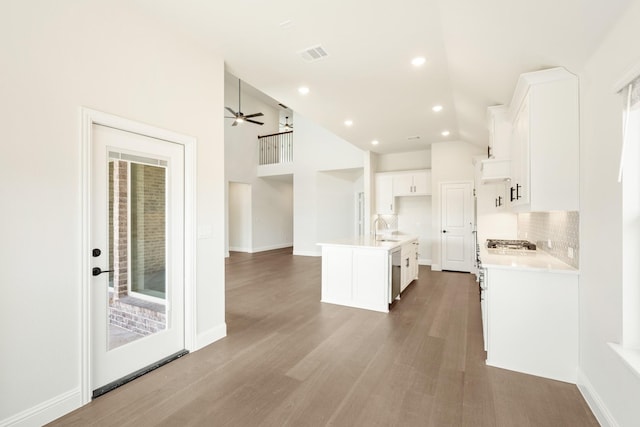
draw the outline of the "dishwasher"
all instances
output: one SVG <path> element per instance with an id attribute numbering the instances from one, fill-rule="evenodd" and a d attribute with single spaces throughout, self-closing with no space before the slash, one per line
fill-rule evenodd
<path id="1" fill-rule="evenodd" d="M 389 303 L 392 303 L 395 299 L 399 297 L 401 289 L 401 271 L 402 267 L 401 248 L 397 248 L 397 249 L 391 252 L 390 257 L 391 273 L 391 277 L 390 296 Z"/>

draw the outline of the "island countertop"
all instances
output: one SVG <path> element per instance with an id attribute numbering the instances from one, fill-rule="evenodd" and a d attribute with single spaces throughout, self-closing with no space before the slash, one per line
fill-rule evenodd
<path id="1" fill-rule="evenodd" d="M 377 236 L 377 238 L 372 235 L 355 236 L 331 241 L 318 243 L 321 246 L 338 246 L 356 248 L 378 249 L 382 250 L 389 251 L 402 246 L 403 244 L 417 239 L 418 236 L 395 233 L 391 234 L 381 234 Z"/>

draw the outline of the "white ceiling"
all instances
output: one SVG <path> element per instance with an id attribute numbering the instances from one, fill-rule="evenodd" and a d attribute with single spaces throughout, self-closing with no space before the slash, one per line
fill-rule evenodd
<path id="1" fill-rule="evenodd" d="M 461 140 L 485 146 L 489 139 L 485 123 L 486 106 L 508 103 L 520 73 L 561 65 L 577 74 L 603 36 L 632 0 L 400 0 L 396 1 L 366 0 L 134 0 L 143 7 L 223 56 L 228 71 L 266 94 L 363 149 L 384 153 L 420 150 L 435 142 Z M 305 62 L 297 52 L 320 44 L 329 56 L 316 62 Z M 417 69 L 409 63 L 415 56 L 424 56 L 428 61 Z M 297 90 L 302 85 L 310 87 L 310 93 L 303 97 Z M 438 103 L 445 109 L 437 114 L 430 109 Z M 349 128 L 343 124 L 347 118 L 355 123 Z M 375 147 L 369 144 L 374 138 L 381 142 Z M 445 138 L 440 133 L 450 129 L 451 135 Z M 407 140 L 418 135 L 418 140 Z"/>

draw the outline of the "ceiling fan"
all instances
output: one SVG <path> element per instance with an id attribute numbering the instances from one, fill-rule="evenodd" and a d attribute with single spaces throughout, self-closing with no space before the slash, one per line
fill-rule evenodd
<path id="1" fill-rule="evenodd" d="M 241 81 L 239 78 L 238 83 L 239 88 L 238 89 L 238 112 L 235 111 L 229 107 L 225 107 L 226 110 L 230 112 L 234 116 L 225 116 L 225 118 L 233 118 L 234 120 L 232 126 L 236 126 L 240 123 L 245 121 L 259 125 L 263 125 L 264 123 L 253 120 L 251 118 L 263 116 L 262 112 L 246 115 L 241 112 Z"/>
<path id="2" fill-rule="evenodd" d="M 288 121 L 288 116 L 286 116 L 285 119 L 286 119 L 285 124 L 280 123 L 280 127 L 281 125 L 285 131 L 289 131 L 293 130 L 293 124 L 289 124 Z"/>

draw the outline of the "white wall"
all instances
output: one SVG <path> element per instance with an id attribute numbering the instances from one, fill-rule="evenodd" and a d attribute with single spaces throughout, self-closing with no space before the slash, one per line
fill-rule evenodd
<path id="1" fill-rule="evenodd" d="M 248 252 L 254 252 L 291 246 L 293 242 L 293 233 L 292 176 L 284 177 L 261 178 L 257 176 L 258 154 L 258 135 L 277 134 L 279 126 L 279 110 L 273 105 L 252 96 L 247 83 L 242 82 L 242 113 L 249 114 L 260 112 L 265 114 L 255 120 L 265 123 L 261 126 L 247 122 L 233 127 L 233 119 L 225 119 L 224 133 L 225 147 L 225 175 L 227 181 L 244 183 L 251 186 L 251 204 L 250 219 L 251 229 L 246 232 L 251 234 L 251 244 L 243 249 Z M 237 112 L 238 104 L 238 79 L 227 74 L 225 85 L 225 105 Z M 231 114 L 224 110 L 226 117 Z M 227 205 L 231 208 L 230 198 Z M 233 245 L 229 242 L 227 248 Z"/>
<path id="2" fill-rule="evenodd" d="M 377 167 L 376 172 L 383 172 L 403 170 L 431 169 L 431 149 L 426 149 L 426 150 L 398 153 L 381 154 L 377 155 Z"/>
<path id="3" fill-rule="evenodd" d="M 420 264 L 430 265 L 432 262 L 432 247 L 433 243 L 432 224 L 432 196 L 414 196 L 410 197 L 396 197 L 396 207 L 398 222 L 398 230 L 403 233 L 418 236 L 419 240 L 419 260 Z"/>
<path id="4" fill-rule="evenodd" d="M 353 222 L 353 214 L 344 207 L 337 208 L 330 219 L 321 218 L 320 212 L 332 206 L 331 190 L 322 188 L 329 183 L 330 179 L 326 177 L 319 178 L 318 172 L 324 171 L 349 170 L 364 168 L 365 155 L 366 153 L 314 123 L 301 115 L 294 114 L 295 129 L 294 138 L 294 254 L 318 256 L 322 253 L 317 245 L 320 241 L 332 239 L 331 233 L 327 234 L 332 227 L 339 228 L 344 224 Z"/>
<path id="5" fill-rule="evenodd" d="M 0 61 L 2 71 L 0 105 L 3 152 L 0 159 L 2 213 L 0 254 L 2 294 L 0 301 L 0 334 L 3 350 L 0 354 L 0 423 L 19 414 L 28 415 L 33 409 L 43 410 L 31 422 L 41 424 L 80 404 L 80 302 L 81 241 L 81 201 L 80 106 L 84 106 L 197 137 L 197 225 L 203 232 L 197 240 L 197 321 L 198 345 L 203 345 L 225 334 L 224 313 L 224 201 L 222 102 L 223 96 L 223 60 L 141 13 L 126 1 L 92 2 L 65 0 L 54 1 L 7 1 L 3 2 L 0 18 Z"/>
<path id="6" fill-rule="evenodd" d="M 473 158 L 481 154 L 485 149 L 462 141 L 452 141 L 450 142 L 435 143 L 431 145 L 432 167 L 432 189 L 433 191 L 432 202 L 433 213 L 432 218 L 432 234 L 433 238 L 432 253 L 432 268 L 436 269 L 441 269 L 440 230 L 440 184 L 444 182 L 453 181 L 474 181 L 474 177 L 475 171 L 473 162 Z"/>
<path id="7" fill-rule="evenodd" d="M 357 214 L 356 197 L 357 192 L 363 191 L 363 168 L 350 171 L 318 172 L 317 181 L 317 199 L 325 202 L 318 203 L 317 222 L 317 235 L 319 240 L 326 241 L 357 235 L 356 223 L 355 219 Z"/>
<path id="8" fill-rule="evenodd" d="M 252 251 L 257 252 L 285 247 L 291 247 L 293 243 L 293 175 L 281 177 L 271 177 L 259 178 L 254 182 L 253 201 L 253 231 L 252 235 L 253 241 Z"/>
<path id="9" fill-rule="evenodd" d="M 621 185 L 617 183 L 618 165 L 621 145 L 622 97 L 614 92 L 613 87 L 623 76 L 629 67 L 640 62 L 637 46 L 640 35 L 640 2 L 631 2 L 630 6 L 592 57 L 580 74 L 581 90 L 581 143 L 580 162 L 581 166 L 580 213 L 580 358 L 581 382 L 588 395 L 600 402 L 608 418 L 602 419 L 603 425 L 637 426 L 640 419 L 640 377 L 636 376 L 608 346 L 608 342 L 620 343 L 622 336 L 622 213 Z"/>
<path id="10" fill-rule="evenodd" d="M 252 245 L 252 241 L 251 237 L 252 233 L 251 214 L 252 207 L 251 198 L 251 185 L 243 183 L 229 182 L 228 195 L 228 226 L 229 250 L 246 252 L 250 252 Z"/>

